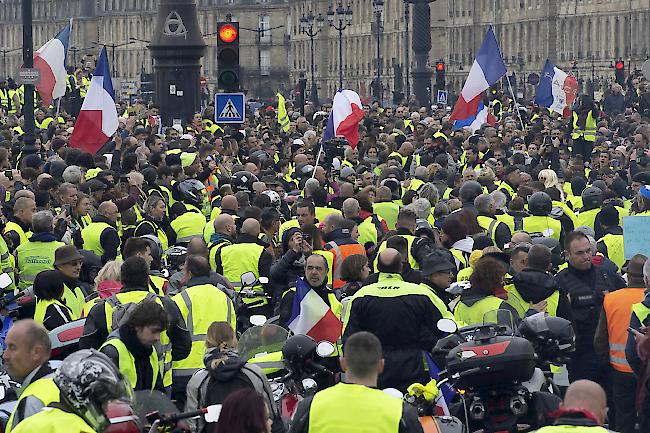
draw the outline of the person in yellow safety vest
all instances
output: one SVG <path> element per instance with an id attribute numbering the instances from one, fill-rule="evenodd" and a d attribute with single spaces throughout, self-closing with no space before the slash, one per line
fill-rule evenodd
<path id="1" fill-rule="evenodd" d="M 482 163 L 480 160 L 478 146 L 470 146 L 465 152 L 466 157 L 465 158 L 465 162 L 460 168 L 459 170 L 462 174 L 465 170 L 470 169 L 477 170 L 482 167 Z"/>
<path id="2" fill-rule="evenodd" d="M 346 146 L 344 151 L 344 155 L 345 159 L 341 162 L 342 166 L 347 166 L 351 168 L 356 169 L 359 162 L 359 152 L 357 147 L 353 148 L 350 146 Z"/>
<path id="3" fill-rule="evenodd" d="M 368 331 L 378 336 L 387 345 L 384 354 L 386 361 L 386 368 L 379 381 L 379 388 L 392 387 L 404 391 L 411 383 L 430 380 L 424 368 L 422 351 L 428 351 L 427 347 L 434 346 L 443 334 L 437 329 L 436 322 L 443 317 L 437 306 L 439 301 L 430 288 L 417 284 L 405 282 L 401 276 L 403 259 L 396 249 L 388 248 L 379 254 L 378 265 L 379 276 L 378 282 L 364 286 L 351 297 L 344 320 L 343 340 L 344 344 L 358 331 Z"/>
<path id="4" fill-rule="evenodd" d="M 500 181 L 496 182 L 497 188 L 505 194 L 508 202 L 514 197 L 519 186 L 520 182 L 520 171 L 517 165 L 508 165 L 504 170 L 504 178 Z"/>
<path id="5" fill-rule="evenodd" d="M 206 222 L 206 218 L 202 211 L 205 197 L 205 186 L 199 181 L 195 179 L 188 179 L 174 185 L 174 188 L 178 193 L 181 200 L 175 203 L 170 210 L 172 237 L 176 236 L 171 243 L 186 242 L 195 237 L 202 237 Z"/>
<path id="6" fill-rule="evenodd" d="M 346 284 L 341 278 L 340 272 L 341 264 L 346 257 L 355 254 L 366 254 L 364 247 L 351 237 L 352 234 L 350 229 L 346 227 L 346 220 L 342 215 L 336 214 L 331 214 L 326 216 L 322 229 L 325 242 L 327 242 L 323 248 L 326 251 L 331 251 L 334 255 L 334 260 L 332 272 L 333 274 L 333 283 L 332 285 L 335 290 L 342 287 Z"/>
<path id="7" fill-rule="evenodd" d="M 144 204 L 144 209 L 143 218 L 136 226 L 134 234 L 137 237 L 147 235 L 152 235 L 157 237 L 160 242 L 163 253 L 171 246 L 169 242 L 166 229 L 169 230 L 169 223 L 165 221 L 166 206 L 164 198 L 154 194 L 148 197 Z"/>
<path id="8" fill-rule="evenodd" d="M 616 397 L 613 401 L 615 412 L 615 428 L 621 432 L 634 432 L 637 419 L 635 400 L 637 385 L 637 380 L 625 356 L 625 347 L 629 334 L 628 330 L 632 313 L 632 306 L 643 301 L 644 297 L 645 285 L 643 277 L 643 269 L 648 257 L 638 254 L 631 258 L 626 270 L 628 287 L 617 290 L 606 294 L 594 338 L 594 348 L 597 355 L 608 358 L 613 369 L 612 382 Z"/>
<path id="9" fill-rule="evenodd" d="M 47 130 L 54 121 L 55 123 L 55 118 L 47 115 L 43 109 L 38 109 L 35 114 L 35 126 L 42 131 Z"/>
<path id="10" fill-rule="evenodd" d="M 79 341 L 79 348 L 93 348 L 98 349 L 106 340 L 111 332 L 118 328 L 120 316 L 124 316 L 124 311 L 128 304 L 136 304 L 146 300 L 152 300 L 162 305 L 165 309 L 170 320 L 169 325 L 162 334 L 159 354 L 159 361 L 163 374 L 163 384 L 165 388 L 172 385 L 172 361 L 186 358 L 191 348 L 191 338 L 183 318 L 177 306 L 170 298 L 155 295 L 147 289 L 149 268 L 144 258 L 133 256 L 123 262 L 121 268 L 121 281 L 123 286 L 120 292 L 108 298 L 103 302 L 98 302 L 92 307 L 87 315 L 83 333 Z"/>
<path id="11" fill-rule="evenodd" d="M 169 284 L 168 280 L 159 275 L 152 273 L 160 267 L 161 254 L 159 245 L 159 241 L 151 239 L 152 235 L 146 235 L 143 237 L 134 237 L 127 239 L 124 245 L 122 256 L 125 261 L 130 257 L 137 256 L 141 257 L 145 260 L 150 271 L 148 286 L 148 290 L 152 293 L 161 296 L 165 296 L 167 292 Z"/>
<path id="12" fill-rule="evenodd" d="M 389 230 L 395 230 L 398 216 L 401 207 L 391 199 L 391 191 L 389 187 L 385 186 L 381 186 L 377 190 L 375 201 L 372 206 L 373 212 L 385 221 Z"/>
<path id="13" fill-rule="evenodd" d="M 184 411 L 194 411 L 211 404 L 221 404 L 226 397 L 236 390 L 244 388 L 251 388 L 264 397 L 266 404 L 270 411 L 269 418 L 273 423 L 273 431 L 284 431 L 284 427 L 266 375 L 257 363 L 247 362 L 237 354 L 237 339 L 234 328 L 228 323 L 221 321 L 215 321 L 210 324 L 205 336 L 205 356 L 202 360 L 202 367 L 191 378 L 187 386 L 187 400 Z M 209 424 L 207 427 L 203 417 L 196 417 L 187 421 L 192 431 L 197 432 L 210 431 Z M 283 367 L 282 361 L 276 363 Z M 257 360 L 256 356 L 251 361 Z"/>
<path id="14" fill-rule="evenodd" d="M 8 114 L 16 114 L 20 107 L 19 97 L 13 89 L 10 89 L 6 81 L 1 79 L 0 84 L 0 109 L 2 109 Z"/>
<path id="15" fill-rule="evenodd" d="M 431 289 L 435 296 L 436 305 L 443 317 L 454 320 L 454 317 L 448 306 L 450 299 L 446 290 L 451 285 L 453 274 L 456 270 L 451 254 L 441 249 L 432 251 L 422 259 L 422 268 L 420 272 L 422 276 L 422 285 Z"/>
<path id="16" fill-rule="evenodd" d="M 503 249 L 505 244 L 509 243 L 511 238 L 511 232 L 509 227 L 504 223 L 497 220 L 495 216 L 496 206 L 493 196 L 489 194 L 481 194 L 474 199 L 474 206 L 478 212 L 477 220 L 479 225 L 485 230 L 487 234 L 494 242 L 498 248 Z"/>
<path id="17" fill-rule="evenodd" d="M 203 233 L 203 239 L 210 248 L 210 244 L 215 241 L 210 240 L 215 232 L 215 221 L 218 216 L 223 215 L 229 215 L 233 221 L 233 222 L 240 218 L 237 214 L 239 207 L 238 201 L 234 195 L 226 195 L 222 198 L 220 207 L 213 208 L 211 219 L 205 226 Z M 218 213 L 213 212 L 216 209 Z M 282 226 L 279 230 L 282 231 Z"/>
<path id="18" fill-rule="evenodd" d="M 5 432 L 9 433 L 20 423 L 27 418 L 37 413 L 50 404 L 60 400 L 59 390 L 52 380 L 54 371 L 49 363 L 51 348 L 51 342 L 47 330 L 41 325 L 30 319 L 24 319 L 15 322 L 7 333 L 5 341 L 6 347 L 2 355 L 4 366 L 12 380 L 18 382 L 21 386 L 17 389 L 18 400 L 5 428 Z"/>
<path id="19" fill-rule="evenodd" d="M 572 130 L 571 134 L 572 144 L 572 155 L 582 155 L 584 161 L 589 161 L 593 148 L 594 142 L 596 141 L 597 123 L 599 116 L 599 112 L 590 95 L 582 95 L 580 98 L 580 105 L 572 114 Z"/>
<path id="20" fill-rule="evenodd" d="M 234 237 L 236 233 L 236 226 L 234 218 L 228 214 L 221 214 L 215 218 L 213 226 L 214 228 L 214 232 L 210 237 L 209 242 L 207 245 L 209 252 L 209 263 L 212 270 L 216 270 L 216 257 L 219 253 L 219 250 L 223 247 L 234 244 Z"/>
<path id="21" fill-rule="evenodd" d="M 9 89 L 9 97 L 11 101 L 12 106 L 8 113 L 8 114 L 12 115 L 16 115 L 22 112 L 22 104 L 20 100 L 20 93 L 18 89 L 14 83 L 14 87 Z"/>
<path id="22" fill-rule="evenodd" d="M 215 271 L 222 275 L 236 286 L 240 286 L 241 276 L 248 272 L 252 272 L 257 280 L 261 277 L 269 278 L 272 261 L 272 256 L 266 249 L 259 239 L 260 227 L 259 222 L 251 217 L 243 222 L 239 235 L 234 244 L 222 247 L 215 257 Z M 244 304 L 254 304 L 247 311 L 245 318 L 240 316 L 241 320 L 246 320 L 253 314 L 263 314 L 268 316 L 270 312 L 268 299 L 264 286 L 258 283 L 251 289 L 258 295 L 251 298 L 244 298 Z"/>
<path id="23" fill-rule="evenodd" d="M 60 271 L 50 270 L 40 272 L 33 281 L 33 291 L 37 301 L 35 306 L 34 319 L 37 323 L 43 324 L 49 331 L 78 319 L 80 317 L 75 317 L 70 307 L 66 305 L 64 297 L 64 288 L 63 277 Z"/>
<path id="24" fill-rule="evenodd" d="M 339 319 L 341 318 L 342 304 L 338 300 L 334 292 L 328 287 L 327 280 L 327 276 L 329 269 L 328 263 L 324 256 L 317 254 L 312 254 L 307 257 L 304 267 L 304 280 L 310 287 L 327 305 L 330 309 Z M 285 290 L 281 297 L 279 310 L 280 316 L 278 322 L 280 326 L 287 328 L 292 315 L 293 304 L 296 291 L 295 286 Z"/>
<path id="25" fill-rule="evenodd" d="M 39 211 L 33 215 L 32 222 L 34 233 L 27 242 L 19 245 L 16 251 L 16 266 L 18 274 L 18 289 L 24 289 L 31 285 L 36 277 L 41 271 L 54 269 L 55 253 L 56 249 L 64 245 L 53 232 L 53 217 L 51 211 Z"/>
<path id="26" fill-rule="evenodd" d="M 578 213 L 576 221 L 576 227 L 585 226 L 595 230 L 596 226 L 600 227 L 600 223 L 597 217 L 601 210 L 603 200 L 602 189 L 592 186 L 587 188 L 582 192 L 581 196 L 583 204 L 581 211 Z"/>
<path id="27" fill-rule="evenodd" d="M 66 245 L 58 248 L 55 253 L 54 267 L 61 272 L 64 280 L 64 286 L 63 299 L 67 307 L 69 307 L 73 314 L 73 320 L 80 318 L 82 313 L 83 307 L 85 303 L 85 295 L 79 286 L 79 279 L 83 261 L 83 257 L 74 245 Z"/>
<path id="28" fill-rule="evenodd" d="M 536 233 L 540 233 L 545 237 L 550 237 L 562 242 L 564 238 L 564 233 L 561 222 L 555 219 L 550 216 L 552 209 L 552 201 L 548 194 L 539 190 L 533 194 L 528 200 L 529 212 L 532 214 L 523 218 L 523 230 L 529 234 Z"/>
<path id="29" fill-rule="evenodd" d="M 112 332 L 99 350 L 111 359 L 130 384 L 133 390 L 155 390 L 164 391 L 159 358 L 156 347 L 161 341 L 161 334 L 168 326 L 169 321 L 165 309 L 156 302 L 146 300 L 134 306 L 118 329 Z"/>
<path id="30" fill-rule="evenodd" d="M 236 317 L 235 310 L 232 300 L 221 290 L 211 283 L 210 274 L 211 269 L 206 257 L 195 255 L 187 257 L 185 264 L 184 271 L 188 281 L 186 289 L 172 298 L 177 305 L 185 321 L 192 340 L 192 348 L 187 358 L 172 363 L 173 372 L 172 397 L 181 408 L 186 400 L 186 388 L 192 375 L 204 366 L 204 357 L 206 349 L 206 337 L 210 325 L 214 322 L 226 322 L 234 329 L 236 325 Z"/>
<path id="31" fill-rule="evenodd" d="M 478 260 L 470 277 L 471 288 L 462 293 L 459 301 L 454 308 L 454 316 L 458 322 L 463 323 L 467 326 L 483 324 L 486 313 L 500 309 L 509 310 L 513 313 L 514 318 L 520 317 L 515 309 L 507 303 L 507 293 L 503 287 L 503 280 L 507 270 L 504 264 L 500 261 L 489 256 L 485 256 Z"/>
<path id="32" fill-rule="evenodd" d="M 546 245 L 536 244 L 530 247 L 527 257 L 527 266 L 521 271 L 516 273 L 511 280 L 511 284 L 506 285 L 505 288 L 508 293 L 507 303 L 515 309 L 520 317 L 525 317 L 531 312 L 544 312 L 551 316 L 556 316 L 571 320 L 571 308 L 567 295 L 559 292 L 553 276 L 549 271 L 552 266 L 552 255 L 550 250 Z"/>
<path id="33" fill-rule="evenodd" d="M 32 235 L 31 228 L 33 214 L 36 212 L 36 204 L 33 198 L 27 197 L 20 197 L 16 199 L 13 209 L 13 217 L 11 217 L 5 226 L 3 232 L 4 237 L 7 241 L 7 245 L 10 251 L 14 252 L 19 245 L 27 242 L 29 237 Z"/>
<path id="34" fill-rule="evenodd" d="M 109 403 L 123 407 L 133 396 L 133 391 L 125 378 L 105 354 L 92 350 L 80 350 L 67 357 L 59 367 L 53 377 L 54 384 L 60 389 L 60 402 L 53 404 L 21 422 L 12 432 L 17 433 L 27 433 L 31 432 L 50 433 L 64 432 L 69 433 L 102 433 L 109 425 L 121 431 L 120 423 L 131 423 L 126 427 L 140 429 L 135 424 L 132 417 L 128 415 L 127 420 L 110 419 Z"/>
<path id="35" fill-rule="evenodd" d="M 536 430 L 536 433 L 608 433 L 611 431 L 603 427 L 605 423 L 607 415 L 607 396 L 604 390 L 598 383 L 587 380 L 578 380 L 570 385 L 567 390 L 562 404 L 560 408 L 556 413 L 557 417 L 552 426 L 546 426 Z"/>
<path id="36" fill-rule="evenodd" d="M 406 173 L 413 173 L 416 167 L 421 165 L 421 156 L 415 152 L 415 148 L 413 146 L 410 142 L 405 142 L 399 147 L 398 151 L 392 152 L 388 157 L 395 159 L 400 162 L 403 169 Z"/>
<path id="37" fill-rule="evenodd" d="M 615 207 L 611 206 L 606 206 L 601 210 L 599 215 L 600 223 L 604 231 L 604 235 L 597 241 L 597 250 L 615 263 L 620 271 L 625 263 L 623 230 L 619 223 L 619 214 Z"/>
<path id="38" fill-rule="evenodd" d="M 379 386 L 379 375 L 383 373 L 385 364 L 382 354 L 382 345 L 376 336 L 368 332 L 358 332 L 350 336 L 345 343 L 344 348 L 345 356 L 341 357 L 341 366 L 346 376 L 346 381 L 316 393 L 313 397 L 306 398 L 300 402 L 296 410 L 291 428 L 291 433 L 322 433 L 339 430 L 349 433 L 361 433 L 367 431 L 393 433 L 422 431 L 416 412 L 400 399 L 382 392 Z"/>
<path id="39" fill-rule="evenodd" d="M 454 258 L 454 262 L 458 271 L 462 270 L 468 266 L 468 260 L 472 251 L 473 241 L 467 234 L 467 229 L 465 225 L 452 218 L 447 217 L 440 226 L 440 238 L 442 245 L 450 251 Z"/>
<path id="40" fill-rule="evenodd" d="M 83 240 L 83 249 L 93 251 L 101 260 L 103 264 L 116 258 L 119 254 L 120 240 L 116 225 L 119 215 L 117 206 L 112 201 L 106 201 L 101 203 L 98 209 L 98 214 L 92 219 L 92 223 L 85 227 L 81 232 Z"/>

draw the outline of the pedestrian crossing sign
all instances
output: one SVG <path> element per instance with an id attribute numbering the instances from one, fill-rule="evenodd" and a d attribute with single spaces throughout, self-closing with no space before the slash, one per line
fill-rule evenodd
<path id="1" fill-rule="evenodd" d="M 245 101 L 243 93 L 219 93 L 215 95 L 215 123 L 244 123 L 245 115 Z"/>

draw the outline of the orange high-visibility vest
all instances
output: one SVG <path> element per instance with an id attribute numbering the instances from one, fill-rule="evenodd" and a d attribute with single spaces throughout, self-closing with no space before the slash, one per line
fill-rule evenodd
<path id="1" fill-rule="evenodd" d="M 643 301 L 644 297 L 644 288 L 623 288 L 605 295 L 603 306 L 607 321 L 609 346 L 609 354 L 610 364 L 618 371 L 628 373 L 634 373 L 626 359 L 625 350 L 628 334 L 627 328 L 629 327 L 632 311 L 632 305 Z"/>
<path id="2" fill-rule="evenodd" d="M 344 259 L 353 254 L 359 254 L 366 255 L 365 248 L 358 243 L 339 245 L 332 241 L 326 244 L 324 249 L 334 253 L 333 274 L 333 288 L 336 289 L 343 287 L 346 283 L 341 278 L 341 265 Z"/>

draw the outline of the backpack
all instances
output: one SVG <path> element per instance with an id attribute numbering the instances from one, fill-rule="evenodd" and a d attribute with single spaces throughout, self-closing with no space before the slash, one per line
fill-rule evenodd
<path id="1" fill-rule="evenodd" d="M 133 302 L 123 303 L 117 298 L 116 294 L 111 295 L 106 301 L 112 308 L 112 323 L 110 331 L 114 331 L 127 322 L 128 319 L 137 305 L 143 302 L 156 302 L 158 296 L 150 292 L 148 292 L 144 299 L 137 303 Z"/>

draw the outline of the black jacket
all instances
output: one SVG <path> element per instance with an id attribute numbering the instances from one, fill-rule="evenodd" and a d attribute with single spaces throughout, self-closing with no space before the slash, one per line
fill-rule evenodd
<path id="1" fill-rule="evenodd" d="M 503 249 L 505 244 L 510 242 L 511 238 L 511 232 L 509 228 L 505 223 L 501 222 L 496 222 L 497 226 L 495 232 L 495 237 L 494 242 L 498 248 Z M 486 216 L 496 220 L 495 215 L 479 214 L 479 216 Z M 489 232 L 488 235 L 492 235 Z"/>
<path id="2" fill-rule="evenodd" d="M 286 292 L 279 301 L 279 319 L 278 324 L 288 330 L 288 323 L 292 313 L 295 290 L 291 290 Z M 310 286 L 330 308 L 332 307 L 328 296 L 331 292 L 327 286 L 327 280 L 325 280 L 321 286 L 317 287 Z"/>
<path id="3" fill-rule="evenodd" d="M 304 260 L 300 260 L 303 256 L 302 254 L 289 249 L 278 261 L 271 266 L 270 273 L 270 284 L 274 299 L 277 301 L 281 298 L 282 294 L 291 287 L 294 286 L 298 277 L 304 276 Z"/>
<path id="4" fill-rule="evenodd" d="M 161 300 L 170 320 L 167 333 L 172 346 L 172 359 L 176 361 L 184 359 L 188 356 L 191 350 L 192 340 L 184 319 L 176 303 L 168 297 L 160 297 Z M 92 307 L 85 321 L 83 334 L 79 341 L 79 349 L 91 348 L 98 349 L 106 340 L 110 332 L 107 328 L 105 308 L 106 300 L 99 302 Z M 138 287 L 129 288 L 123 287 L 120 292 L 141 291 L 148 292 L 146 289 Z"/>
<path id="5" fill-rule="evenodd" d="M 133 356 L 137 380 L 134 390 L 148 390 L 152 389 L 164 391 L 163 381 L 159 371 L 153 371 L 150 361 L 150 356 L 154 347 L 148 347 L 141 344 L 136 335 L 136 331 L 129 326 L 122 326 L 112 334 L 123 342 L 130 354 Z M 99 350 L 108 356 L 119 369 L 119 354 L 117 350 L 114 346 L 104 346 Z M 154 378 L 156 378 L 155 388 L 153 385 Z"/>
<path id="6" fill-rule="evenodd" d="M 534 304 L 538 303 L 546 299 L 559 289 L 554 277 L 549 273 L 530 268 L 526 268 L 514 276 L 512 280 L 515 287 L 523 299 L 527 302 Z M 571 310 L 568 298 L 566 293 L 560 292 L 556 316 L 571 320 Z"/>
<path id="7" fill-rule="evenodd" d="M 614 271 L 593 264 L 587 271 L 581 271 L 570 265 L 566 268 L 559 272 L 556 276 L 556 281 L 561 292 L 568 295 L 570 299 L 576 340 L 576 350 L 593 351 L 593 340 L 604 298 L 604 292 L 617 290 L 626 286 L 625 280 Z"/>
<path id="8" fill-rule="evenodd" d="M 382 274 L 378 283 L 365 286 L 357 292 L 348 305 L 347 321 L 343 337 L 343 342 L 356 332 L 367 331 L 376 335 L 382 343 L 383 354 L 385 361 L 385 368 L 379 379 L 379 388 L 394 387 L 404 392 L 411 383 L 430 380 L 424 369 L 422 351 L 430 351 L 443 335 L 437 328 L 437 321 L 443 317 L 429 296 L 428 288 L 404 282 L 398 274 Z M 376 296 L 378 291 L 382 291 L 382 297 Z M 409 290 L 409 294 L 404 294 L 404 290 Z"/>

